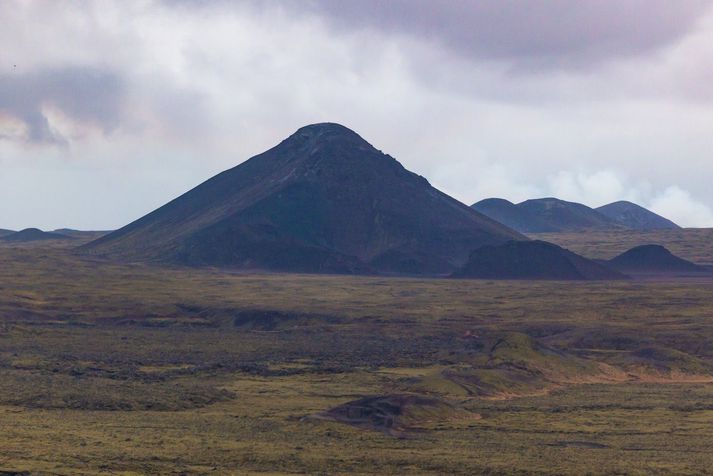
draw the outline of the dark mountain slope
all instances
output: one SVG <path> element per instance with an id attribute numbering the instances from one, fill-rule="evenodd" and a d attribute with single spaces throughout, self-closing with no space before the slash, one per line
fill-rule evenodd
<path id="1" fill-rule="evenodd" d="M 354 132 L 338 124 L 325 123 L 304 127 L 275 147 L 215 177 L 137 221 L 84 247 L 87 252 L 131 260 L 155 260 L 193 265 L 209 265 L 311 272 L 389 272 L 423 274 L 450 273 L 465 262 L 470 252 L 479 246 L 526 238 L 514 231 L 478 213 L 434 188 L 423 178 L 408 171 L 393 158 L 378 151 Z"/>
<path id="2" fill-rule="evenodd" d="M 0 238 L 6 236 L 16 233 L 16 231 L 5 229 L 0 229 Z"/>
<path id="3" fill-rule="evenodd" d="M 619 201 L 597 208 L 596 210 L 620 224 L 632 229 L 639 230 L 680 229 L 680 227 L 673 222 L 661 216 L 654 213 L 649 210 L 631 202 L 625 201 Z"/>
<path id="4" fill-rule="evenodd" d="M 490 198 L 472 205 L 474 209 L 493 219 L 522 233 L 535 233 L 619 229 L 627 229 L 623 225 L 585 205 L 553 198 L 531 199 L 515 205 L 504 199 Z"/>
<path id="5" fill-rule="evenodd" d="M 607 280 L 626 279 L 623 275 L 599 263 L 589 260 L 556 245 L 541 241 L 514 241 L 499 245 L 488 245 L 475 250 L 470 256 L 465 266 L 452 275 L 456 278 L 499 279 L 581 280 Z"/>
<path id="6" fill-rule="evenodd" d="M 64 240 L 71 239 L 71 237 L 62 234 L 49 232 L 45 232 L 36 228 L 29 228 L 1 237 L 0 240 L 7 242 L 26 242 L 52 240 Z"/>
<path id="7" fill-rule="evenodd" d="M 610 267 L 626 272 L 655 272 L 659 273 L 672 272 L 704 272 L 704 268 L 674 255 L 665 247 L 658 245 L 643 245 L 631 249 L 616 257 L 608 262 Z"/>

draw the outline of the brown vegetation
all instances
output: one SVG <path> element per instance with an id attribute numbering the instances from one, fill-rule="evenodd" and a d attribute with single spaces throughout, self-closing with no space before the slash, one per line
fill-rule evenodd
<path id="1" fill-rule="evenodd" d="M 528 472 L 582 474 L 596 456 L 602 473 L 701 473 L 710 468 L 713 388 L 713 295 L 706 281 L 576 283 L 411 279 L 234 273 L 211 269 L 162 268 L 143 265 L 120 265 L 74 256 L 65 245 L 45 246 L 0 246 L 0 426 L 0 470 L 51 474 L 144 473 L 382 473 L 455 474 Z"/>

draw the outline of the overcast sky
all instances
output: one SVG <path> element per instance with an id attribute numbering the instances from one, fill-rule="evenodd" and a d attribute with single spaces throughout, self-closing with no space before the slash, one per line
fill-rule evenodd
<path id="1" fill-rule="evenodd" d="M 469 204 L 495 195 L 516 201 L 549 195 L 597 206 L 619 199 L 633 200 L 686 226 L 713 226 L 713 3 L 701 0 L 436 0 L 54 1 L 4 1 L 0 10 L 0 228 L 52 228 L 109 229 L 125 225 L 217 173 L 271 147 L 303 125 L 327 121 L 343 123 L 444 191 Z"/>

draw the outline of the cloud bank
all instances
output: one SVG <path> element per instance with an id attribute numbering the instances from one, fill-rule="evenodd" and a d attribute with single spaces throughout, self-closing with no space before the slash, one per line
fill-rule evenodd
<path id="1" fill-rule="evenodd" d="M 387 33 L 400 32 L 435 41 L 468 58 L 530 62 L 531 66 L 546 67 L 581 65 L 616 58 L 645 54 L 670 44 L 687 34 L 709 5 L 707 1 L 693 0 L 622 0 L 617 2 L 596 0 L 530 0 L 526 4 L 519 0 L 491 0 L 469 1 L 435 0 L 364 0 L 357 2 L 350 0 L 317 0 L 308 3 L 314 11 L 327 17 L 334 22 L 336 29 L 370 28 Z"/>
<path id="2" fill-rule="evenodd" d="M 515 200 L 555 195 L 593 205 L 630 198 L 686 226 L 713 226 L 713 200 L 707 178 L 713 175 L 713 79 L 708 63 L 713 51 L 713 8 L 709 0 L 544 1 L 486 0 L 469 1 L 391 0 L 148 1 L 55 2 L 19 1 L 1 2 L 0 115 L 0 227 L 115 228 L 133 220 L 207 178 L 272 146 L 304 124 L 325 121 L 341 122 L 466 204 L 493 195 Z"/>
<path id="3" fill-rule="evenodd" d="M 71 120 L 90 126 L 95 126 L 107 132 L 119 124 L 122 101 L 122 87 L 120 77 L 109 72 L 90 68 L 78 68 L 66 67 L 57 69 L 45 69 L 40 71 L 22 74 L 11 74 L 0 75 L 0 113 L 6 117 L 13 118 L 23 126 L 25 130 L 18 139 L 32 143 L 65 143 L 66 139 L 57 131 L 51 128 L 48 118 L 48 110 L 54 109 Z"/>

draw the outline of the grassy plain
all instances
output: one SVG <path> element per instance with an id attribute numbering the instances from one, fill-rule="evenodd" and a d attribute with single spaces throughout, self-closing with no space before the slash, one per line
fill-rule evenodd
<path id="1" fill-rule="evenodd" d="M 304 474 L 514 474 L 552 473 L 569 474 L 701 474 L 713 468 L 713 283 L 699 281 L 583 283 L 475 281 L 232 273 L 213 269 L 198 270 L 107 263 L 74 255 L 67 246 L 0 246 L 0 471 L 44 474 L 242 474 L 247 473 Z M 415 394 L 437 398 L 459 410 L 456 418 L 414 420 L 401 436 L 310 417 L 365 396 Z"/>
<path id="2" fill-rule="evenodd" d="M 602 259 L 610 259 L 636 246 L 650 244 L 658 244 L 666 247 L 675 254 L 685 259 L 704 265 L 713 265 L 713 228 L 695 229 L 686 229 L 642 231 L 589 231 L 585 233 L 550 233 L 530 234 L 530 238 L 548 241 L 562 246 L 589 258 Z"/>

